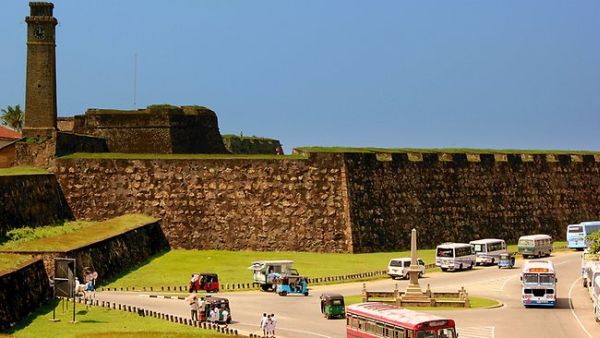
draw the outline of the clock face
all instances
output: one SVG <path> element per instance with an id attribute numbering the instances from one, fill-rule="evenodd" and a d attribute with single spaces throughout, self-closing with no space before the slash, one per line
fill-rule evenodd
<path id="1" fill-rule="evenodd" d="M 40 25 L 36 25 L 34 28 L 33 32 L 33 36 L 37 39 L 44 39 L 45 37 L 45 32 L 44 28 Z"/>

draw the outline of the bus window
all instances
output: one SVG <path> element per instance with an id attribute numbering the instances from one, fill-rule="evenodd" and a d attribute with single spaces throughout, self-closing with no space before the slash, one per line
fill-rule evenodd
<path id="1" fill-rule="evenodd" d="M 570 228 L 569 226 L 568 232 L 571 233 L 579 233 L 583 232 L 583 227 L 581 226 L 571 226 Z"/>
<path id="2" fill-rule="evenodd" d="M 553 274 L 540 274 L 539 277 L 539 283 L 542 284 L 548 284 L 553 285 L 555 282 L 555 278 Z"/>
<path id="3" fill-rule="evenodd" d="M 384 332 L 384 328 L 383 323 L 378 322 L 374 327 L 375 333 L 380 336 L 382 336 Z"/>
<path id="4" fill-rule="evenodd" d="M 473 247 L 475 252 L 477 253 L 486 252 L 485 249 L 485 245 L 479 244 L 474 244 Z"/>
<path id="5" fill-rule="evenodd" d="M 454 329 L 442 329 L 438 330 L 438 338 L 456 338 L 455 335 Z"/>
<path id="6" fill-rule="evenodd" d="M 435 331 L 433 330 L 426 330 L 424 331 L 418 331 L 417 334 L 417 338 L 436 338 Z"/>
<path id="7" fill-rule="evenodd" d="M 446 248 L 438 248 L 437 252 L 437 256 L 440 257 L 446 257 L 450 258 L 454 257 L 453 249 L 449 248 L 445 249 Z"/>
<path id="8" fill-rule="evenodd" d="M 530 247 L 534 245 L 532 240 L 519 240 L 518 245 L 521 246 Z"/>
<path id="9" fill-rule="evenodd" d="M 523 274 L 523 282 L 526 283 L 530 283 L 537 284 L 538 282 L 538 276 L 539 275 L 535 274 L 525 273 L 527 274 Z"/>
<path id="10" fill-rule="evenodd" d="M 362 331 L 365 331 L 365 323 L 364 319 L 360 318 L 358 320 L 358 329 Z"/>

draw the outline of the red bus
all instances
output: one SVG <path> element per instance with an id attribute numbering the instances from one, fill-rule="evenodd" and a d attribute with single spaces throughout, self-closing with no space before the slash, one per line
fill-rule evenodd
<path id="1" fill-rule="evenodd" d="M 347 325 L 347 337 L 358 338 L 458 338 L 455 329 L 455 324 L 453 320 L 440 317 L 430 314 L 409 310 L 378 302 L 371 302 L 351 305 L 347 307 L 346 311 Z"/>

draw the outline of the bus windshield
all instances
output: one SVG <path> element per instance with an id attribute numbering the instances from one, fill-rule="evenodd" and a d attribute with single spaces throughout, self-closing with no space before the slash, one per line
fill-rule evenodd
<path id="1" fill-rule="evenodd" d="M 571 233 L 579 233 L 583 232 L 583 227 L 581 226 L 572 226 L 574 227 L 569 227 L 568 232 Z"/>
<path id="2" fill-rule="evenodd" d="M 538 275 L 534 273 L 525 273 L 523 276 L 523 283 L 530 284 L 537 284 L 538 282 Z"/>
<path id="3" fill-rule="evenodd" d="M 554 285 L 555 281 L 555 278 L 554 274 L 540 274 L 539 277 L 539 283 L 542 284 L 550 285 Z"/>
<path id="4" fill-rule="evenodd" d="M 534 241 L 532 240 L 519 240 L 518 245 L 521 246 L 534 246 Z"/>
<path id="5" fill-rule="evenodd" d="M 446 248 L 438 248 L 437 251 L 437 256 L 440 257 L 447 257 L 451 258 L 454 257 L 453 250 L 454 249 Z"/>
<path id="6" fill-rule="evenodd" d="M 485 247 L 485 245 L 479 244 L 475 244 L 474 243 L 473 248 L 476 253 L 485 252 L 486 252 Z"/>

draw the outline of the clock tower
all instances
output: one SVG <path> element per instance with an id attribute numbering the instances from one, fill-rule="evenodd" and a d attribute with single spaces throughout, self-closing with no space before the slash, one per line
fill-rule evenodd
<path id="1" fill-rule="evenodd" d="M 25 113 L 24 136 L 28 137 L 45 136 L 53 137 L 57 128 L 56 66 L 55 61 L 55 27 L 58 22 L 53 16 L 54 4 L 43 2 L 30 2 L 30 16 L 25 17 L 28 28 L 27 41 L 26 101 L 25 106 Z"/>

